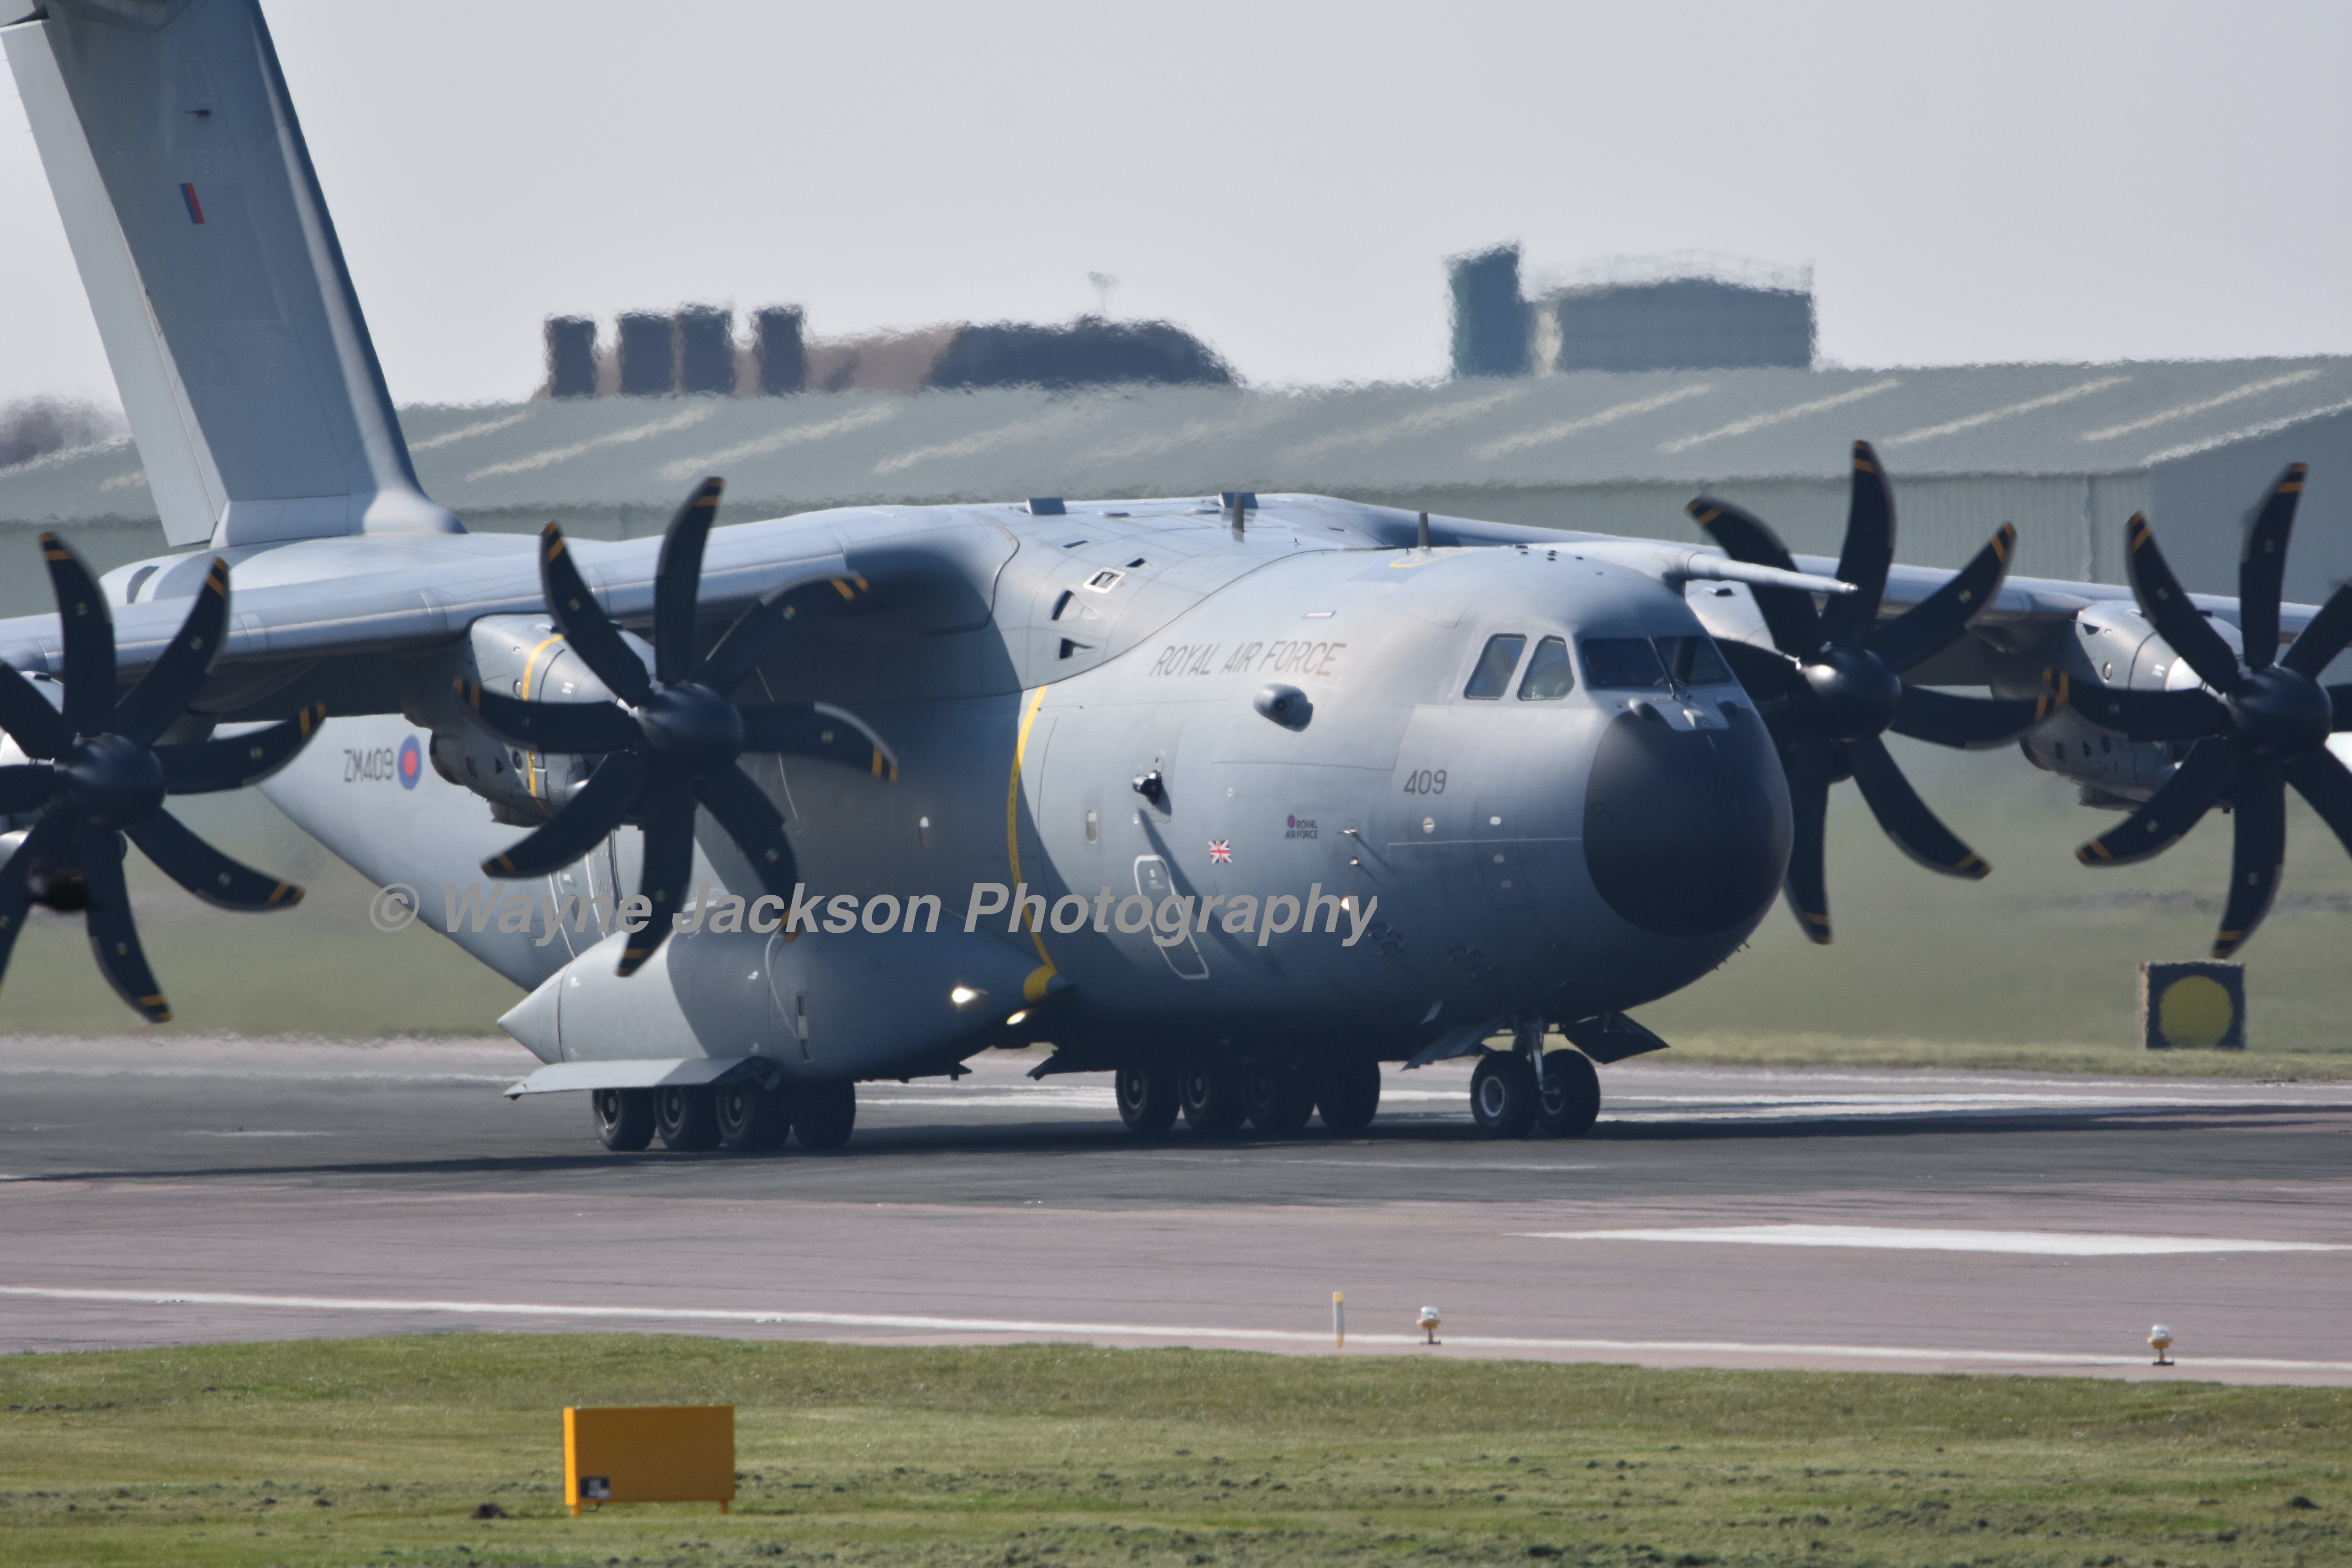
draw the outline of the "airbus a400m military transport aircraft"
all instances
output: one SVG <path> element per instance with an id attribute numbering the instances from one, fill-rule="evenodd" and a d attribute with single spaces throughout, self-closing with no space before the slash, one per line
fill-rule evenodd
<path id="1" fill-rule="evenodd" d="M 2220 950 L 2242 943 L 2266 909 L 2281 860 L 2285 783 L 2352 839 L 2352 778 L 2325 746 L 2340 703 L 2315 679 L 2352 635 L 2352 598 L 2282 607 L 2280 574 L 2301 470 L 2283 478 L 2251 521 L 2240 601 L 2187 596 L 2136 521 L 2129 589 L 2011 578 L 2007 527 L 1957 576 L 1895 566 L 1892 491 L 1869 447 L 1856 446 L 1848 538 L 1838 562 L 1792 559 L 1761 521 L 1723 502 L 1693 503 L 1709 546 L 1426 518 L 1307 494 L 847 510 L 713 529 L 719 482 L 697 489 L 661 540 L 603 544 L 470 533 L 419 489 L 267 31 L 253 0 L 45 0 L 4 31 L 6 48 L 171 542 L 187 551 L 93 577 L 63 539 L 45 542 L 59 614 L 0 623 L 0 809 L 11 814 L 0 888 L 0 952 L 36 903 L 84 913 L 98 962 L 133 1008 L 166 1017 L 124 896 L 124 836 L 195 895 L 235 909 L 288 908 L 299 892 L 215 853 L 172 819 L 167 796 L 250 783 L 379 886 L 403 886 L 467 952 L 530 992 L 501 1023 L 545 1063 L 519 1090 L 586 1090 L 608 1147 L 836 1145 L 850 1135 L 856 1080 L 956 1073 L 982 1048 L 1052 1041 L 1045 1072 L 1111 1069 L 1129 1126 L 1360 1130 L 1376 1113 L 1380 1062 L 1478 1055 L 1472 1109 L 1492 1132 L 1581 1131 L 1601 1103 L 1594 1067 L 1664 1044 L 1625 1015 L 1722 964 L 1782 891 L 1812 938 L 1830 939 L 1822 841 L 1827 791 L 1850 775 L 1895 841 L 1931 869 L 1972 878 L 1987 868 L 1911 791 L 1879 738 L 1886 731 L 1961 747 L 2009 743 L 2142 808 L 2084 852 L 2098 862 L 2156 853 L 2219 801 L 2235 805 L 2237 857 Z M 2111 687 L 2081 650 L 2094 634 L 2137 649 Z"/>

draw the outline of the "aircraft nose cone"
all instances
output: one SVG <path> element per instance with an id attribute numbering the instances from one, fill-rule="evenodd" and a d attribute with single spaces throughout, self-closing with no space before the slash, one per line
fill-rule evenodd
<path id="1" fill-rule="evenodd" d="M 1730 708 L 1728 729 L 1680 731 L 1657 718 L 1629 711 L 1616 718 L 1602 733 L 1587 786 L 1583 848 L 1594 887 L 1617 913 L 1642 931 L 1670 937 L 1710 936 L 1758 920 L 1778 892 L 1790 851 L 1790 821 L 1784 774 L 1763 723 L 1748 709 Z"/>

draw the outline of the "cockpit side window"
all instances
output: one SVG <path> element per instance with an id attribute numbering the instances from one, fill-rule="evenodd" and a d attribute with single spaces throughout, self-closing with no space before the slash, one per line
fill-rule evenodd
<path id="1" fill-rule="evenodd" d="M 1574 677 L 1565 641 L 1559 637 L 1546 637 L 1539 641 L 1517 691 L 1518 700 L 1525 701 L 1554 700 L 1567 696 L 1574 688 Z"/>
<path id="2" fill-rule="evenodd" d="M 1711 637 L 1662 637 L 1655 639 L 1667 668 L 1677 682 L 1687 687 L 1732 684 L 1733 677 Z"/>
<path id="3" fill-rule="evenodd" d="M 1594 688 L 1643 689 L 1663 688 L 1667 684 L 1667 676 L 1651 639 L 1641 637 L 1597 637 L 1582 639 L 1581 651 L 1588 683 Z"/>
<path id="4" fill-rule="evenodd" d="M 1478 700 L 1498 700 L 1504 696 L 1528 639 L 1521 634 L 1500 634 L 1490 637 L 1465 689 L 1465 698 Z"/>

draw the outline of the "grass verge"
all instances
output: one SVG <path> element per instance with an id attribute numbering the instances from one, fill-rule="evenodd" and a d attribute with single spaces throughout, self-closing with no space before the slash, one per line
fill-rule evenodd
<path id="1" fill-rule="evenodd" d="M 2317 1564 L 2352 1560 L 2351 1391 L 2016 1378 L 1706 1371 L 1039 1346 L 903 1349 L 640 1336 L 455 1335 L 6 1358 L 0 1372 L 0 1563 L 196 1564 L 791 1563 L 1055 1565 L 1557 1561 L 1643 1565 L 2030 1564 L 2053 1568 Z M 733 1403 L 741 1489 L 732 1518 L 685 1505 L 563 1516 L 558 1412 L 564 1404 Z"/>
<path id="2" fill-rule="evenodd" d="M 1979 1042 L 1805 1033 L 1703 1032 L 1674 1037 L 1671 1051 L 1645 1060 L 1775 1067 L 1844 1067 L 1861 1068 L 1934 1068 L 2277 1081 L 2316 1081 L 2352 1079 L 2352 1047 L 2315 1044 L 2301 1048 L 2257 1047 L 2236 1051 L 2198 1050 L 2149 1051 L 2135 1046 L 2097 1043 Z"/>

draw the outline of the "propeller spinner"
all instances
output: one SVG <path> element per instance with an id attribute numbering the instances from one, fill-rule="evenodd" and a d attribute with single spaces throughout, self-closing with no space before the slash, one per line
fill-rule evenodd
<path id="1" fill-rule="evenodd" d="M 96 580 L 78 553 L 53 533 L 40 538 L 59 613 L 65 690 L 61 711 L 18 671 L 0 664 L 0 723 L 32 762 L 0 768 L 0 813 L 38 816 L 0 872 L 0 972 L 34 902 L 83 913 L 94 956 L 114 990 L 150 1022 L 168 1022 L 172 1014 L 140 945 L 123 873 L 125 836 L 187 891 L 219 907 L 247 911 L 291 907 L 304 896 L 299 888 L 242 865 L 208 846 L 163 808 L 167 796 L 239 789 L 276 772 L 306 745 L 325 716 L 323 704 L 307 708 L 296 718 L 246 735 L 181 744 L 154 743 L 198 694 L 221 650 L 229 602 L 227 564 L 215 557 L 177 635 L 131 690 L 118 700 L 112 620 Z"/>
<path id="2" fill-rule="evenodd" d="M 2092 866 L 2132 863 L 2150 858 L 2176 843 L 2226 795 L 2234 809 L 2234 844 L 2231 887 L 2211 956 L 2227 959 L 2246 942 L 2270 909 L 2284 858 L 2284 786 L 2292 784 L 2352 850 L 2352 773 L 2325 745 L 2331 730 L 2352 727 L 2352 686 L 2322 687 L 2315 679 L 2352 639 L 2352 584 L 2340 587 L 2279 658 L 2284 557 L 2306 470 L 2300 463 L 2290 466 L 2271 488 L 2247 526 L 2240 567 L 2241 658 L 2197 609 L 2167 563 L 2143 515 L 2127 522 L 2128 575 L 2143 616 L 2204 683 L 2204 689 L 2159 691 L 2103 690 L 2083 708 L 2087 718 L 2137 741 L 2190 742 L 2173 776 L 2125 823 L 2078 848 L 2077 858 Z"/>
<path id="3" fill-rule="evenodd" d="M 1991 868 L 1929 811 L 1878 737 L 1887 731 L 1948 746 L 1979 748 L 2011 740 L 2051 714 L 2063 700 L 2063 691 L 2032 700 L 1969 698 L 1907 684 L 1900 677 L 1957 640 L 1996 595 L 2007 573 L 2016 531 L 2006 523 L 1967 566 L 1927 599 L 1882 626 L 1876 617 L 1895 554 L 1895 512 L 1890 485 L 1868 443 L 1853 446 L 1852 499 L 1837 577 L 1856 589 L 1817 610 L 1811 595 L 1797 589 L 1758 586 L 1752 590 L 1778 653 L 1735 640 L 1720 645 L 1741 682 L 1756 699 L 1782 755 L 1791 795 L 1794 837 L 1784 890 L 1803 931 L 1817 944 L 1832 940 L 1824 867 L 1825 814 L 1830 785 L 1851 776 L 1889 838 L 1917 862 L 1947 875 L 1980 879 Z M 1685 509 L 1733 559 L 1794 572 L 1794 559 L 1767 523 L 1728 502 L 1702 496 Z"/>
<path id="4" fill-rule="evenodd" d="M 572 559 L 559 524 L 542 531 L 539 562 L 546 604 L 571 647 L 618 700 L 556 703 L 518 700 L 460 679 L 457 691 L 492 732 L 523 747 L 604 759 L 551 820 L 482 866 L 499 878 L 541 875 L 574 862 L 626 820 L 640 824 L 645 837 L 639 892 L 652 904 L 649 925 L 623 952 L 617 973 L 631 975 L 659 949 L 688 891 L 698 804 L 726 829 L 770 892 L 789 898 L 799 875 L 782 818 L 760 787 L 737 764 L 742 753 L 779 752 L 847 761 L 852 751 L 867 750 L 875 776 L 896 778 L 896 768 L 865 726 L 840 710 L 804 701 L 739 705 L 727 696 L 752 672 L 779 626 L 794 616 L 803 592 L 854 602 L 866 588 L 858 579 L 830 579 L 812 589 L 779 592 L 747 608 L 701 658 L 695 658 L 696 616 L 703 553 L 723 485 L 715 478 L 704 481 L 676 513 L 665 533 L 655 576 L 654 669 L 650 673 L 593 596 Z"/>

